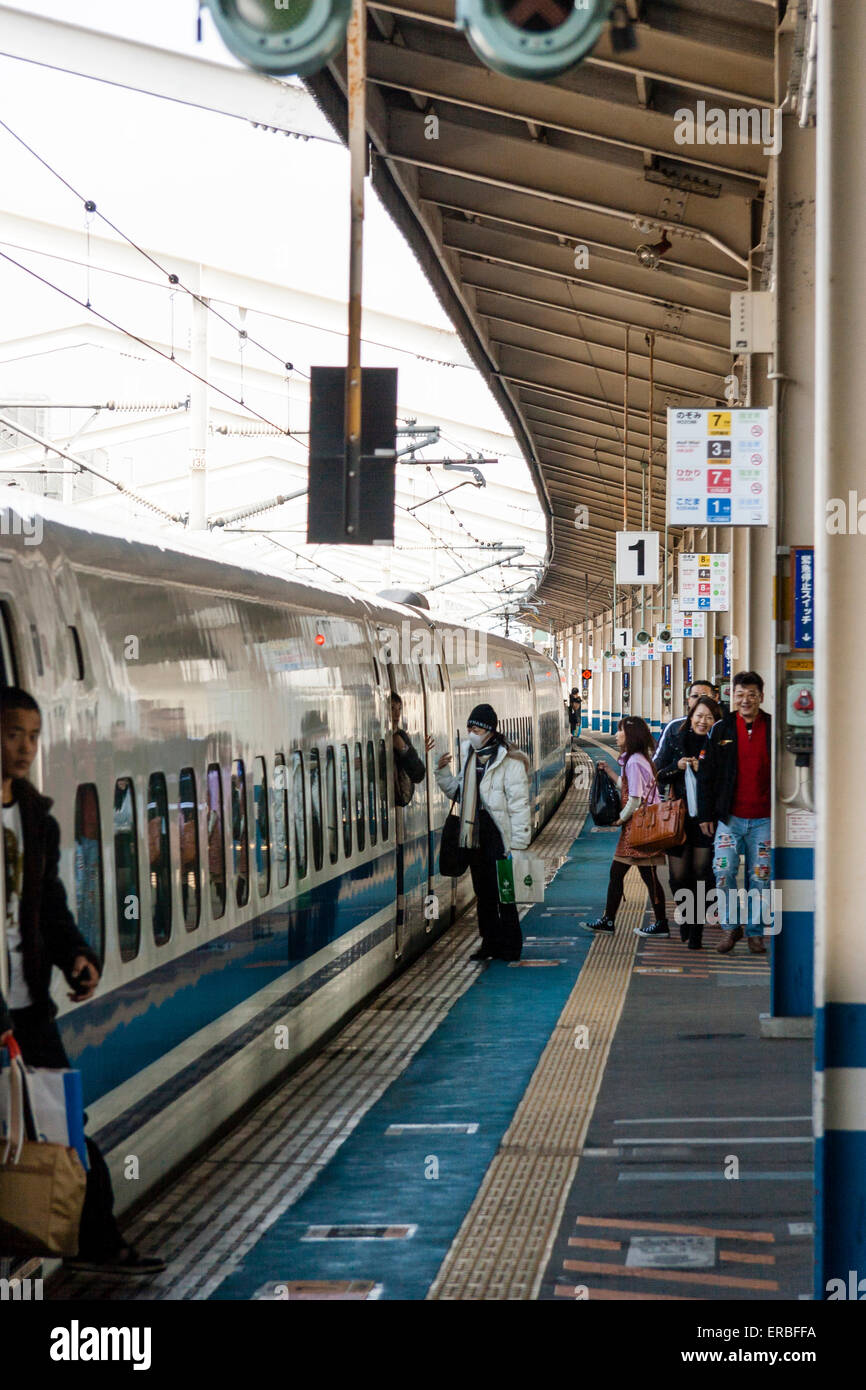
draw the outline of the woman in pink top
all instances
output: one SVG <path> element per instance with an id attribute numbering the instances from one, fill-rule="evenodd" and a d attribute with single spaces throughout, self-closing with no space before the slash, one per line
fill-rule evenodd
<path id="1" fill-rule="evenodd" d="M 632 849 L 629 844 L 628 823 L 643 799 L 650 805 L 660 800 L 652 760 L 655 745 L 649 727 L 641 718 L 630 716 L 621 720 L 617 728 L 616 741 L 622 775 L 615 780 L 621 793 L 622 809 L 617 824 L 622 828 L 611 867 L 605 910 L 602 917 L 586 924 L 594 930 L 614 932 L 617 911 L 622 900 L 625 877 L 631 865 L 637 867 L 647 888 L 655 919 L 652 926 L 635 928 L 639 936 L 668 938 L 670 934 L 665 912 L 665 895 L 657 875 L 657 866 L 664 863 L 664 854 L 646 855 Z M 597 763 L 613 780 L 613 775 L 603 760 Z"/>

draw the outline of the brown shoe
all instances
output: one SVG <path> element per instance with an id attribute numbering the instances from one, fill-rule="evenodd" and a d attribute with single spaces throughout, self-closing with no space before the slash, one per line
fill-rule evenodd
<path id="1" fill-rule="evenodd" d="M 735 945 L 744 935 L 742 928 L 738 926 L 729 930 L 723 930 L 722 938 L 716 949 L 718 953 L 723 954 L 732 951 Z"/>
<path id="2" fill-rule="evenodd" d="M 751 936 L 747 938 L 749 949 L 753 954 L 766 954 L 766 948 L 761 937 Z"/>

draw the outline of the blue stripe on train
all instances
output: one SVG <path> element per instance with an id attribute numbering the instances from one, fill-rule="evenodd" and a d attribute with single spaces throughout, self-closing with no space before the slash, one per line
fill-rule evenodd
<path id="1" fill-rule="evenodd" d="M 60 1022 L 61 1036 L 72 1063 L 83 1071 L 85 1105 L 118 1086 L 304 960 L 357 927 L 384 908 L 395 904 L 395 852 L 391 847 L 377 859 L 359 865 L 225 933 L 89 1002 L 86 1008 L 68 1013 Z M 418 862 L 426 857 L 407 848 L 405 874 L 409 887 L 417 877 Z"/>

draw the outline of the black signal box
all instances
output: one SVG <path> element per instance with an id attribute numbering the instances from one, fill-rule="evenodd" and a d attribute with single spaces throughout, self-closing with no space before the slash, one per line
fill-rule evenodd
<path id="1" fill-rule="evenodd" d="M 307 542 L 331 544 L 394 544 L 394 519 L 396 446 L 397 368 L 362 368 L 362 415 L 360 471 L 356 478 L 349 477 L 345 420 L 346 368 L 313 366 L 311 372 L 310 425 Z"/>

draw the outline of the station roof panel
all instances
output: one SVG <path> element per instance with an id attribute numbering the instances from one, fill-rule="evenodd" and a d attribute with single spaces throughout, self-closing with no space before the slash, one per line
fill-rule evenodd
<path id="1" fill-rule="evenodd" d="M 582 65 L 549 82 L 510 78 L 485 67 L 455 24 L 454 0 L 368 0 L 368 117 L 374 186 L 409 240 L 480 370 L 503 408 L 530 463 L 548 523 L 548 570 L 537 591 L 557 627 L 583 614 L 586 575 L 592 613 L 606 605 L 615 531 L 623 525 L 623 463 L 629 526 L 640 527 L 643 484 L 652 458 L 653 525 L 663 525 L 665 412 L 671 404 L 711 405 L 724 398 L 724 380 L 730 369 L 730 292 L 746 288 L 751 250 L 759 240 L 768 157 L 762 142 L 681 143 L 684 110 L 699 115 L 736 111 L 773 111 L 775 0 L 727 0 L 722 15 L 716 0 L 626 0 L 637 42 L 634 49 L 615 52 L 607 30 Z M 346 128 L 344 55 L 306 84 L 340 131 Z M 637 247 L 670 242 L 654 267 L 640 264 Z M 575 506 L 588 507 L 589 527 L 575 529 Z M 628 338 L 628 446 L 625 438 L 626 334 Z"/>

